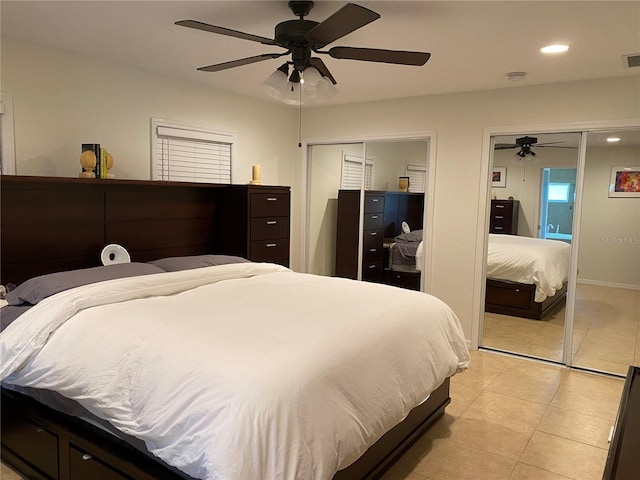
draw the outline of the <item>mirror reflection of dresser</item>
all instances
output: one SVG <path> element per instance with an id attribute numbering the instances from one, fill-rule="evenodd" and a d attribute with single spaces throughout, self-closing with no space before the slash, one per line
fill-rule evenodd
<path id="1" fill-rule="evenodd" d="M 420 193 L 377 191 L 365 191 L 362 236 L 363 251 L 362 258 L 361 278 L 365 281 L 379 282 L 416 290 L 420 289 L 420 270 L 415 268 L 415 264 L 396 268 L 389 260 L 389 247 L 394 243 L 394 238 L 402 233 L 402 223 L 404 222 L 413 230 L 422 230 L 424 206 L 424 194 Z M 354 279 L 358 279 L 358 246 L 360 238 L 360 190 L 340 190 L 338 194 L 336 249 L 336 276 Z"/>

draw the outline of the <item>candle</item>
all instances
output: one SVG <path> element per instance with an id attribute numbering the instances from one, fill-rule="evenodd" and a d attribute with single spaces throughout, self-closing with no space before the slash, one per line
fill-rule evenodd
<path id="1" fill-rule="evenodd" d="M 260 165 L 253 165 L 252 168 L 252 183 L 257 184 L 261 183 L 260 182 Z"/>

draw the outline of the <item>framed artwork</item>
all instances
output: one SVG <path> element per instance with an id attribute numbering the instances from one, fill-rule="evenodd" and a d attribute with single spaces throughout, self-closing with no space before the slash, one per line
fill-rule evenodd
<path id="1" fill-rule="evenodd" d="M 611 197 L 640 197 L 640 166 L 620 166 L 616 167 L 612 167 L 608 196 Z"/>
<path id="2" fill-rule="evenodd" d="M 506 167 L 493 167 L 492 172 L 492 187 L 502 188 L 506 187 Z"/>

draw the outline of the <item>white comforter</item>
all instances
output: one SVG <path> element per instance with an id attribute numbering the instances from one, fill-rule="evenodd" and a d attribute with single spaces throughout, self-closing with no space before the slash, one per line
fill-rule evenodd
<path id="1" fill-rule="evenodd" d="M 536 288 L 534 301 L 540 302 L 555 294 L 568 279 L 571 250 L 571 246 L 565 242 L 559 241 L 509 235 L 489 234 L 489 242 L 487 261 L 487 278 L 497 279 L 530 284 L 535 284 Z"/>
<path id="2" fill-rule="evenodd" d="M 30 309 L 0 334 L 1 378 L 8 383 L 57 391 L 79 403 L 123 432 L 145 441 L 149 451 L 193 477 L 212 480 L 327 479 L 357 459 L 371 443 L 404 418 L 409 410 L 421 403 L 445 378 L 468 366 L 469 357 L 459 320 L 444 303 L 426 294 L 375 284 L 295 273 L 277 265 L 242 263 L 104 282 L 58 293 Z"/>

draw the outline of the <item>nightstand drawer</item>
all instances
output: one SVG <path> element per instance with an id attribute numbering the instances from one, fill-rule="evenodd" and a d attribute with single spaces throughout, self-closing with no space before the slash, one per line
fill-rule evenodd
<path id="1" fill-rule="evenodd" d="M 250 235 L 252 241 L 279 238 L 284 238 L 289 236 L 289 216 L 285 217 L 259 217 L 251 219 L 251 230 Z"/>
<path id="2" fill-rule="evenodd" d="M 512 219 L 513 218 L 509 215 L 505 215 L 495 214 L 496 215 L 492 215 L 491 222 L 492 225 L 503 226 L 507 226 L 511 225 Z"/>
<path id="3" fill-rule="evenodd" d="M 511 216 L 513 209 L 513 203 L 509 201 L 504 203 L 497 201 L 493 201 L 491 207 L 491 215 L 500 215 Z"/>
<path id="4" fill-rule="evenodd" d="M 385 272 L 385 282 L 391 285 L 403 288 L 420 291 L 420 279 L 421 277 L 420 272 L 405 272 L 389 270 Z"/>
<path id="5" fill-rule="evenodd" d="M 289 193 L 252 193 L 250 196 L 251 217 L 287 216 L 289 215 Z"/>
<path id="6" fill-rule="evenodd" d="M 266 240 L 252 241 L 251 243 L 250 260 L 257 262 L 274 262 L 279 263 L 281 260 L 289 258 L 289 238 L 282 238 L 280 239 Z"/>

